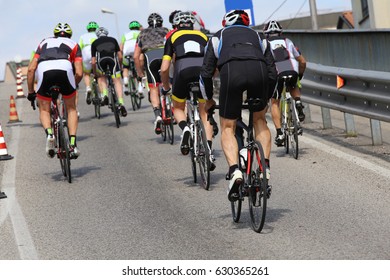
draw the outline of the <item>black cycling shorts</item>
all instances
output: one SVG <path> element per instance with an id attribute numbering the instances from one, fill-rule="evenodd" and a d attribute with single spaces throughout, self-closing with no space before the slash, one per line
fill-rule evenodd
<path id="1" fill-rule="evenodd" d="M 189 96 L 189 88 L 188 84 L 192 82 L 199 82 L 200 71 L 202 66 L 203 61 L 203 57 L 198 57 L 194 58 L 183 58 L 176 61 L 174 67 L 174 72 L 172 85 L 173 99 L 180 102 L 184 102 Z"/>
<path id="2" fill-rule="evenodd" d="M 160 70 L 162 62 L 162 58 L 164 54 L 164 48 L 161 48 L 157 49 L 149 50 L 144 53 L 145 59 L 145 67 L 147 78 L 149 85 L 156 87 L 161 83 Z"/>
<path id="3" fill-rule="evenodd" d="M 76 89 L 74 88 L 69 80 L 68 74 L 70 74 L 65 70 L 54 69 L 56 70 L 48 70 L 43 73 L 42 81 L 37 91 L 38 97 L 42 99 L 50 101 L 52 97 L 48 94 L 51 87 L 55 85 L 60 87 L 63 98 L 69 98 L 73 97 L 76 93 Z"/>
<path id="4" fill-rule="evenodd" d="M 272 98 L 276 99 L 280 99 L 281 98 L 281 94 L 283 90 L 284 84 L 284 78 L 282 77 L 287 77 L 286 82 L 286 87 L 288 91 L 289 91 L 294 88 L 297 87 L 298 77 L 298 73 L 292 70 L 288 70 L 290 71 L 285 71 L 278 74 L 278 78 L 276 90 L 274 92 Z"/>
<path id="5" fill-rule="evenodd" d="M 100 75 L 101 74 L 105 73 L 107 70 L 108 68 L 111 73 L 113 77 L 120 77 L 121 70 L 119 64 L 119 62 L 116 56 L 115 57 L 111 57 L 107 56 L 108 57 L 98 57 L 98 61 L 97 64 Z"/>
<path id="6" fill-rule="evenodd" d="M 220 90 L 219 103 L 220 107 L 219 111 L 219 115 L 227 119 L 238 119 L 241 115 L 241 105 L 243 102 L 243 92 L 247 90 L 247 98 L 259 98 L 263 100 L 263 104 L 254 111 L 262 111 L 267 105 L 269 99 L 268 94 L 269 85 L 268 84 L 268 71 L 265 62 L 254 60 L 243 60 L 241 61 L 237 60 L 228 62 L 221 67 L 220 72 Z"/>

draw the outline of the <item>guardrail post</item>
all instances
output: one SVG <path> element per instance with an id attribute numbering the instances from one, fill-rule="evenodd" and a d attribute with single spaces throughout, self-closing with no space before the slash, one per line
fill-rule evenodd
<path id="1" fill-rule="evenodd" d="M 357 135 L 357 134 L 354 121 L 354 117 L 353 115 L 348 113 L 344 113 L 344 118 L 346 130 L 347 137 L 356 137 Z"/>
<path id="2" fill-rule="evenodd" d="M 310 104 L 309 103 L 305 103 L 304 106 L 304 110 L 305 118 L 304 122 L 307 123 L 311 123 L 312 121 L 310 108 Z"/>
<path id="3" fill-rule="evenodd" d="M 375 146 L 376 145 L 381 145 L 383 144 L 382 140 L 381 125 L 379 120 L 370 119 L 371 129 L 372 140 L 372 144 Z"/>
<path id="4" fill-rule="evenodd" d="M 329 108 L 321 107 L 321 110 L 323 122 L 323 128 L 326 129 L 332 128 L 332 124 L 331 119 L 330 110 Z"/>

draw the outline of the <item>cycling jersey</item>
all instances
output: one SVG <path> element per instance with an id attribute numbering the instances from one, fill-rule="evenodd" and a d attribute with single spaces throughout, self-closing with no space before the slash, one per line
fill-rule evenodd
<path id="1" fill-rule="evenodd" d="M 264 109 L 273 92 L 277 76 L 273 58 L 267 41 L 262 39 L 258 33 L 250 28 L 243 25 L 233 25 L 219 30 L 208 42 L 201 72 L 202 92 L 205 98 L 210 99 L 213 97 L 213 87 L 212 78 L 217 67 L 220 73 L 220 108 L 219 112 L 220 116 L 230 119 L 235 119 L 241 116 L 241 107 L 237 105 L 242 103 L 242 92 L 247 91 L 247 97 L 263 99 L 263 108 L 259 107 L 256 111 Z"/>
<path id="2" fill-rule="evenodd" d="M 283 91 L 284 81 L 281 76 L 291 76 L 291 78 L 286 81 L 286 86 L 291 89 L 297 87 L 298 77 L 299 62 L 295 59 L 301 55 L 301 54 L 290 39 L 280 36 L 270 36 L 268 40 L 270 43 L 270 47 L 275 60 L 275 63 L 278 74 L 278 82 L 277 91 L 274 91 L 273 98 L 278 99 L 280 98 L 280 93 Z"/>
<path id="3" fill-rule="evenodd" d="M 91 47 L 91 51 L 92 57 L 96 57 L 98 69 L 100 73 L 106 71 L 108 65 L 112 74 L 116 76 L 120 75 L 120 68 L 117 56 L 117 54 L 120 50 L 117 40 L 115 38 L 106 36 L 102 36 L 94 41 Z"/>
<path id="4" fill-rule="evenodd" d="M 83 63 L 83 69 L 85 73 L 90 73 L 91 69 L 92 69 L 91 60 L 91 46 L 92 44 L 97 38 L 95 31 L 91 32 L 89 32 L 84 34 L 80 36 L 79 43 L 79 45 L 82 51 Z"/>
<path id="5" fill-rule="evenodd" d="M 51 100 L 51 97 L 47 93 L 52 85 L 57 85 L 61 87 L 61 92 L 64 98 L 68 98 L 73 97 L 76 93 L 76 83 L 73 71 L 73 63 L 77 61 L 82 61 L 81 51 L 79 45 L 71 39 L 63 37 L 52 37 L 43 40 L 39 45 L 34 55 L 38 62 L 36 74 L 37 81 L 37 94 L 39 98 L 46 100 Z"/>
<path id="6" fill-rule="evenodd" d="M 278 73 L 285 71 L 294 71 L 298 73 L 298 66 L 299 62 L 295 59 L 301 55 L 293 43 L 290 39 L 279 36 L 274 36 L 276 37 L 271 36 L 268 40 L 270 43 L 271 50 L 275 59 L 275 63 Z"/>
<path id="7" fill-rule="evenodd" d="M 175 53 L 175 61 L 172 86 L 173 84 L 173 99 L 183 102 L 187 97 L 189 92 L 188 85 L 189 82 L 197 82 L 199 79 L 200 70 L 203 62 L 204 53 L 208 38 L 203 32 L 190 29 L 180 29 L 171 34 L 171 35 L 167 40 L 164 49 L 164 53 L 163 60 L 171 60 Z"/>
<path id="8" fill-rule="evenodd" d="M 152 27 L 148 27 L 140 32 L 137 42 L 138 46 L 141 48 L 142 52 L 146 52 L 146 51 L 151 49 L 162 48 L 164 45 L 165 40 L 165 36 L 169 31 L 167 28 L 163 27 L 158 27 L 154 28 Z"/>
<path id="9" fill-rule="evenodd" d="M 131 30 L 131 31 L 127 33 L 122 36 L 121 42 L 123 45 L 123 56 L 126 56 L 133 55 L 137 39 L 140 33 L 140 31 L 138 30 Z"/>

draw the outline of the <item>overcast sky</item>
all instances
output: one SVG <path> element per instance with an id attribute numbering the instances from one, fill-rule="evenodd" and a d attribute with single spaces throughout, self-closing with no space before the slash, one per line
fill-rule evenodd
<path id="1" fill-rule="evenodd" d="M 14 61 L 16 56 L 20 56 L 24 59 L 28 59 L 39 43 L 45 37 L 52 36 L 53 29 L 58 22 L 68 22 L 73 30 L 73 39 L 78 41 L 81 34 L 86 33 L 86 26 L 89 21 L 96 21 L 99 25 L 107 28 L 112 36 L 117 37 L 117 34 L 127 32 L 129 21 L 138 20 L 142 25 L 147 26 L 147 18 L 150 13 L 158 11 L 164 19 L 164 26 L 170 27 L 168 19 L 170 13 L 174 10 L 194 10 L 200 15 L 205 23 L 206 28 L 214 32 L 221 28 L 221 21 L 225 12 L 224 1 L 220 0 L 69 0 L 65 1 L 45 0 L 0 0 L 0 36 L 1 40 L 0 63 L 0 81 L 4 79 L 5 64 L 10 61 Z M 296 17 L 297 13 L 309 15 L 309 0 L 252 0 L 253 4 L 256 24 L 261 24 L 270 18 L 279 20 Z M 316 0 L 318 13 L 347 10 L 351 10 L 351 0 Z M 107 8 L 116 14 L 105 14 L 101 12 L 101 8 Z M 116 25 L 116 19 L 118 23 L 118 29 Z"/>

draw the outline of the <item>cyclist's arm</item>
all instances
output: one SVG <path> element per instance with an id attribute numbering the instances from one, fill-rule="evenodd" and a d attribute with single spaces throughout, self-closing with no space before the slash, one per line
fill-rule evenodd
<path id="1" fill-rule="evenodd" d="M 213 84 L 212 79 L 215 73 L 215 72 L 217 65 L 218 60 L 214 53 L 214 49 L 213 45 L 212 40 L 209 40 L 207 45 L 202 67 L 201 69 L 200 76 L 200 83 L 202 94 L 204 99 L 209 100 L 213 98 Z"/>
<path id="2" fill-rule="evenodd" d="M 142 55 L 141 48 L 137 45 L 139 44 L 136 44 L 133 56 L 134 58 L 135 65 L 138 77 L 142 78 L 144 76 L 143 69 L 143 65 L 141 65 L 140 59 L 141 53 Z"/>
<path id="3" fill-rule="evenodd" d="M 303 75 L 306 68 L 306 59 L 301 55 L 296 58 L 297 62 L 298 60 L 299 66 L 299 72 L 298 72 L 300 79 L 301 79 Z"/>
<path id="4" fill-rule="evenodd" d="M 80 59 L 77 59 L 74 63 L 75 73 L 75 77 L 76 85 L 78 85 L 82 79 L 83 75 L 82 61 L 81 57 Z"/>
<path id="5" fill-rule="evenodd" d="M 37 58 L 34 56 L 30 61 L 28 68 L 27 77 L 28 93 L 32 93 L 34 92 L 34 88 L 35 72 L 37 68 L 38 62 L 38 58 Z"/>
<path id="6" fill-rule="evenodd" d="M 272 97 L 276 85 L 277 79 L 277 70 L 275 65 L 275 61 L 271 50 L 269 42 L 267 40 L 267 47 L 264 53 L 265 60 L 266 60 L 268 75 L 269 82 L 269 86 L 268 97 L 271 98 L 271 95 Z"/>
<path id="7" fill-rule="evenodd" d="M 169 77 L 169 70 L 171 63 L 171 57 L 169 56 L 163 56 L 162 65 L 161 63 L 160 73 L 161 79 L 163 86 L 164 90 L 168 90 L 170 88 Z"/>

